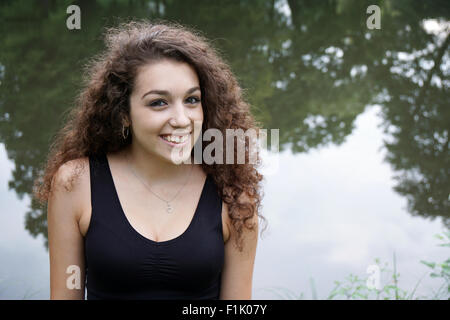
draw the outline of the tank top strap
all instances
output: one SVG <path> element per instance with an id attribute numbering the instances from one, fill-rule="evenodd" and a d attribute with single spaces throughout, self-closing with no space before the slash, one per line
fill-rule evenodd
<path id="1" fill-rule="evenodd" d="M 209 174 L 207 174 L 205 185 L 205 197 L 199 200 L 203 202 L 198 205 L 202 208 L 198 211 L 199 216 L 199 220 L 202 220 L 204 226 L 217 226 L 222 224 L 221 216 L 222 206 L 222 200 L 219 194 L 218 189 L 214 181 L 213 177 Z"/>
<path id="2" fill-rule="evenodd" d="M 116 203 L 115 201 L 114 186 L 110 180 L 108 169 L 107 159 L 106 154 L 101 154 L 89 157 L 90 169 L 90 174 L 91 198 L 92 212 L 96 214 L 108 213 Z"/>

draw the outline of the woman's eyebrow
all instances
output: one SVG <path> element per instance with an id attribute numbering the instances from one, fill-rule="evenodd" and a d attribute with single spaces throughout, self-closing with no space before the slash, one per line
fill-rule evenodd
<path id="1" fill-rule="evenodd" d="M 152 94 L 164 95 L 168 96 L 171 94 L 168 91 L 164 90 L 151 90 L 143 95 L 141 99 L 143 99 L 146 95 L 150 94 L 154 93 Z M 200 87 L 197 86 L 192 88 L 188 90 L 187 90 L 186 94 L 189 94 L 194 92 L 198 90 L 200 91 Z"/>

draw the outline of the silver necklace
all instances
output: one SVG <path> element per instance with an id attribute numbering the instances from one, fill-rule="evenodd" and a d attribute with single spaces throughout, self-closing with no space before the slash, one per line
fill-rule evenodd
<path id="1" fill-rule="evenodd" d="M 127 161 L 132 172 L 135 177 L 153 194 L 160 199 L 165 202 L 166 202 L 167 206 L 166 211 L 167 209 L 167 213 L 171 214 L 173 212 L 173 208 L 170 202 L 174 200 L 178 195 L 187 183 L 190 177 L 192 170 L 192 165 L 188 176 L 188 178 L 183 185 L 173 198 L 169 201 L 162 198 L 152 191 L 151 189 L 145 181 L 139 177 L 133 168 L 133 167 L 128 156 L 127 157 Z"/>

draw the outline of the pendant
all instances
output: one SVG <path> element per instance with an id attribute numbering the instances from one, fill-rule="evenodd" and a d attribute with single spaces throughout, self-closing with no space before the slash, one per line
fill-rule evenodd
<path id="1" fill-rule="evenodd" d="M 167 211 L 168 213 L 172 213 L 173 211 L 173 209 L 171 205 L 169 204 L 171 203 L 167 203 Z"/>

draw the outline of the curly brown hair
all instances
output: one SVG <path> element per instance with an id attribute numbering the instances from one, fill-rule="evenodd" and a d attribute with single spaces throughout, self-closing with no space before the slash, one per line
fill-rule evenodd
<path id="1" fill-rule="evenodd" d="M 260 128 L 251 113 L 249 104 L 243 100 L 242 90 L 227 64 L 213 45 L 197 30 L 176 23 L 161 20 L 152 23 L 146 20 L 119 23 L 119 26 L 106 28 L 105 38 L 106 50 L 94 57 L 84 67 L 83 88 L 76 97 L 75 104 L 64 127 L 60 130 L 51 146 L 47 161 L 40 177 L 35 180 L 33 195 L 42 204 L 47 203 L 51 191 L 52 181 L 59 167 L 70 160 L 118 151 L 131 143 L 131 134 L 125 141 L 122 137 L 122 126 L 130 111 L 129 99 L 139 67 L 148 63 L 164 59 L 170 59 L 187 63 L 193 67 L 197 73 L 200 82 L 202 106 L 204 114 L 202 129 L 203 134 L 209 128 L 218 129 L 225 137 L 227 129 L 254 129 L 258 134 Z M 260 162 L 258 154 L 256 165 L 248 162 L 249 150 L 246 146 L 244 164 L 223 164 L 201 164 L 204 171 L 212 175 L 223 201 L 227 204 L 231 223 L 237 233 L 236 246 L 242 251 L 242 237 L 243 227 L 253 230 L 254 224 L 248 225 L 247 221 L 253 219 L 256 214 L 260 219 L 266 220 L 260 213 L 262 192 L 259 184 L 263 177 L 255 168 Z M 72 183 L 76 175 L 69 179 Z M 203 141 L 202 152 L 206 146 Z M 233 148 L 236 157 L 237 148 Z"/>

